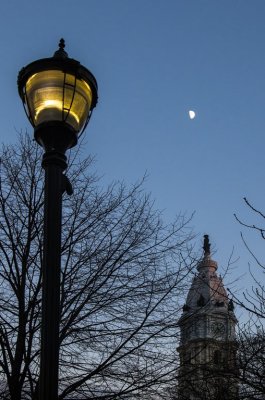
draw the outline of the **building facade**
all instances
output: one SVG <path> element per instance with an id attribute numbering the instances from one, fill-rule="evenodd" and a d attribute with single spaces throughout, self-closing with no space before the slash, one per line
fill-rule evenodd
<path id="1" fill-rule="evenodd" d="M 178 380 L 178 399 L 185 400 L 238 400 L 237 368 L 236 357 L 237 349 L 235 329 L 237 322 L 234 312 L 233 300 L 229 300 L 221 277 L 217 275 L 218 263 L 211 258 L 210 245 L 208 235 L 204 235 L 204 255 L 197 267 L 198 272 L 194 277 L 184 306 L 182 315 L 178 323 L 181 335 L 179 348 L 180 366 Z"/>

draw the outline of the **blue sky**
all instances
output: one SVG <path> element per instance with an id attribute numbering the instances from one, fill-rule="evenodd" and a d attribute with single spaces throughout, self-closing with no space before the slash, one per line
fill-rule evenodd
<path id="1" fill-rule="evenodd" d="M 231 279 L 247 272 L 251 258 L 242 244 L 239 225 L 232 216 L 234 212 L 251 224 L 255 221 L 241 200 L 246 196 L 259 208 L 265 210 L 265 111 L 265 0 L 95 0 L 61 0 L 31 1 L 10 0 L 0 3 L 0 41 L 1 61 L 0 68 L 1 140 L 6 143 L 17 141 L 17 131 L 31 130 L 17 93 L 16 80 L 19 69 L 35 59 L 52 56 L 60 38 L 64 36 L 69 56 L 79 60 L 96 75 L 99 87 L 99 102 L 86 132 L 86 151 L 96 156 L 98 173 L 105 176 L 102 181 L 123 180 L 129 184 L 138 180 L 147 172 L 146 190 L 152 192 L 157 208 L 164 210 L 164 218 L 170 222 L 178 212 L 196 213 L 191 224 L 198 235 L 198 247 L 203 234 L 209 233 L 216 251 L 215 258 L 221 266 L 226 264 L 233 247 L 235 256 L 239 258 Z M 255 236 L 248 233 L 248 240 L 262 258 L 264 244 L 255 240 Z M 244 279 L 236 284 L 240 292 L 251 281 Z M 189 109 L 196 111 L 196 119 L 190 120 L 188 116 Z"/>

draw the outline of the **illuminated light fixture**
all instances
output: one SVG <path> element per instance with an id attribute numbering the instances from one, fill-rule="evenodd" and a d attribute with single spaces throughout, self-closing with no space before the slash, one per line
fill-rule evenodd
<path id="1" fill-rule="evenodd" d="M 27 115 L 30 122 L 34 128 L 34 135 L 37 142 L 47 150 L 53 150 L 58 149 L 63 152 L 68 149 L 76 145 L 78 137 L 84 130 L 90 118 L 92 112 L 97 103 L 97 83 L 95 78 L 90 71 L 83 66 L 76 60 L 69 58 L 64 49 L 65 45 L 64 40 L 60 39 L 59 48 L 55 53 L 53 57 L 38 60 L 29 64 L 21 70 L 18 76 L 18 89 Z"/>

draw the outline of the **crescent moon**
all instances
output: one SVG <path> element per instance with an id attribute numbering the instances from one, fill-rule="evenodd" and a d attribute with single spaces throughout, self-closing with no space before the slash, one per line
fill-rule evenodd
<path id="1" fill-rule="evenodd" d="M 196 117 L 196 113 L 194 111 L 190 110 L 189 113 L 189 117 L 190 119 L 194 119 Z"/>

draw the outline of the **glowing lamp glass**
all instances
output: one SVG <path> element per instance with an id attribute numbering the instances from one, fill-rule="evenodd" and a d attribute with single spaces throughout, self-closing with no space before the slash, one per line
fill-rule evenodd
<path id="1" fill-rule="evenodd" d="M 77 134 L 82 130 L 88 118 L 92 102 L 92 91 L 88 83 L 82 79 L 78 79 L 74 75 L 58 70 L 47 70 L 33 74 L 26 82 L 24 89 L 24 97 L 29 117 L 33 126 L 37 127 L 41 124 L 48 122 L 62 121 L 69 124 Z"/>

